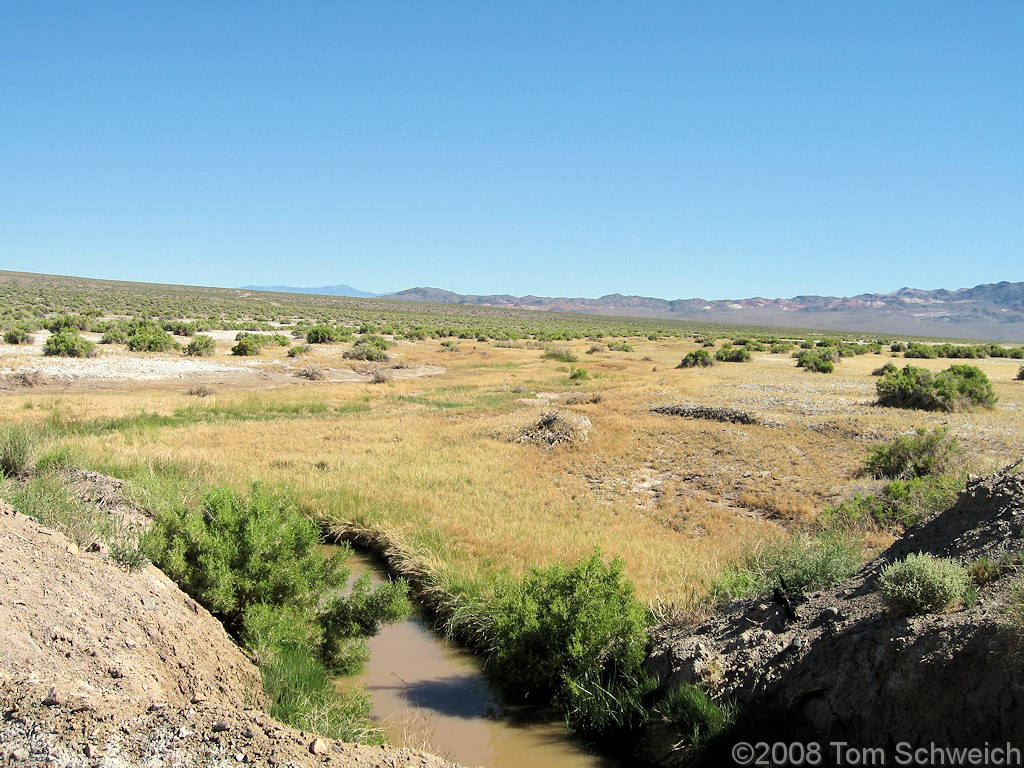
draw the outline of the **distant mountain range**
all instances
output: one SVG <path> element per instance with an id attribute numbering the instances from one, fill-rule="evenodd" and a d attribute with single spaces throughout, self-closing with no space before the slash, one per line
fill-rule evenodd
<path id="1" fill-rule="evenodd" d="M 330 286 L 314 287 L 266 286 L 241 286 L 240 290 L 253 290 L 288 293 L 326 295 L 361 298 L 373 298 L 381 295 L 360 290 L 344 284 Z"/>
<path id="2" fill-rule="evenodd" d="M 930 291 L 906 288 L 890 293 L 839 297 L 806 295 L 785 299 L 754 298 L 731 300 L 678 299 L 674 300 L 612 294 L 596 298 L 584 298 L 495 295 L 466 295 L 435 288 L 414 288 L 381 297 L 390 299 L 421 302 L 693 320 L 729 323 L 947 337 L 1022 342 L 1024 338 L 1024 282 L 1001 282 L 957 290 L 938 289 Z M 341 286 L 312 289 L 282 287 L 261 290 L 358 296 L 371 296 L 363 292 L 344 294 L 336 292 Z"/>

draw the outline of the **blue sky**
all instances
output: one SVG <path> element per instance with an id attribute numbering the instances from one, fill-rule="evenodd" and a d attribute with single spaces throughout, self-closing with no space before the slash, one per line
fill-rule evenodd
<path id="1" fill-rule="evenodd" d="M 1024 277 L 1024 2 L 444 2 L 0 2 L 0 268 L 118 279 L 210 285 L 344 283 L 375 292 L 430 285 L 460 292 L 595 296 L 615 292 L 674 298 L 786 297 L 806 293 L 847 295 L 909 287 L 950 289 Z"/>

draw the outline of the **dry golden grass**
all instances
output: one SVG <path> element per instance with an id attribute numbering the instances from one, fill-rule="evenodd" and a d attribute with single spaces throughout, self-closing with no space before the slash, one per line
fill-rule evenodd
<path id="1" fill-rule="evenodd" d="M 42 422 L 56 413 L 67 422 L 96 421 L 145 413 L 171 415 L 190 407 L 231 410 L 248 418 L 189 420 L 179 425 L 105 432 L 70 439 L 99 467 L 167 460 L 201 467 L 209 480 L 242 486 L 254 479 L 291 486 L 311 513 L 382 532 L 422 568 L 460 573 L 469 578 L 492 571 L 521 572 L 528 567 L 581 556 L 599 545 L 607 556 L 622 556 L 642 598 L 691 607 L 699 603 L 709 579 L 747 547 L 788 527 L 810 524 L 822 508 L 845 497 L 869 445 L 921 426 L 947 425 L 969 451 L 974 470 L 984 471 L 1015 460 L 1024 432 L 1024 383 L 1012 381 L 1020 364 L 1011 360 L 975 361 L 993 380 L 1001 402 L 996 410 L 941 415 L 873 406 L 875 379 L 869 373 L 889 356 L 870 355 L 842 361 L 831 376 L 803 372 L 789 356 L 755 353 L 753 362 L 684 370 L 674 368 L 692 342 L 633 340 L 634 351 L 585 354 L 593 342 L 568 343 L 591 376 L 579 387 L 569 381 L 570 364 L 543 358 L 543 351 L 464 340 L 454 352 L 431 341 L 397 344 L 391 364 L 444 366 L 442 376 L 393 379 L 380 385 L 299 381 L 270 389 L 236 390 L 220 385 L 208 398 L 189 397 L 187 381 L 171 389 L 140 386 L 59 394 L 8 393 L 0 402 L 0 416 L 9 421 Z M 592 426 L 586 443 L 548 448 L 509 441 L 508 436 L 552 409 L 589 418 Z M 674 402 L 713 404 L 742 409 L 786 426 L 736 425 L 650 413 L 650 406 Z M 339 369 L 352 366 L 340 357 L 345 345 L 318 347 L 295 363 Z M 938 371 L 950 360 L 911 361 Z M 288 416 L 260 419 L 259 413 L 290 411 Z"/>

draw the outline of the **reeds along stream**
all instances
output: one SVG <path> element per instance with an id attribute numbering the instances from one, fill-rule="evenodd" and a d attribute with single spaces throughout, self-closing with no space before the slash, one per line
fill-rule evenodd
<path id="1" fill-rule="evenodd" d="M 386 724 L 390 741 L 396 745 L 422 749 L 467 766 L 485 766 L 491 768 L 612 768 L 617 763 L 589 753 L 569 737 L 563 724 L 539 719 L 529 711 L 508 711 L 500 705 L 482 676 L 479 661 L 470 653 L 434 635 L 419 618 L 414 617 L 402 623 L 383 627 L 378 635 L 370 640 L 370 660 L 359 675 L 341 680 L 339 684 L 364 683 L 373 701 L 373 715 Z M 354 573 L 376 568 L 370 559 L 355 552 L 348 560 Z"/>

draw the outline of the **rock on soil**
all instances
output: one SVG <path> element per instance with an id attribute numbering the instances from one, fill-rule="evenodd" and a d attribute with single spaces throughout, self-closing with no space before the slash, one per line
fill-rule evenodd
<path id="1" fill-rule="evenodd" d="M 62 535 L 0 503 L 0 765 L 110 766 L 236 766 L 242 764 L 294 766 L 450 766 L 445 760 L 410 750 L 342 744 L 282 725 L 259 709 L 267 703 L 256 668 L 232 641 L 219 622 L 153 566 L 128 574 L 99 552 L 80 552 Z M 106 498 L 118 495 L 112 485 Z"/>
<path id="2" fill-rule="evenodd" d="M 852 578 L 831 589 L 807 596 L 807 601 L 796 605 L 797 619 L 788 618 L 785 607 L 772 599 L 736 602 L 717 617 L 690 627 L 664 625 L 653 630 L 654 649 L 648 665 L 665 684 L 696 683 L 739 706 L 737 738 L 747 741 L 844 741 L 854 746 L 887 748 L 889 756 L 900 741 L 913 745 L 980 746 L 985 742 L 1024 745 L 1024 676 L 1018 637 L 1005 626 L 1003 608 L 1012 595 L 1012 573 L 980 588 L 977 604 L 938 614 L 902 616 L 884 604 L 875 585 L 881 568 L 915 551 L 955 558 L 966 564 L 982 556 L 1019 555 L 1024 547 L 1024 476 L 1005 472 L 969 484 L 953 507 L 911 529 Z M 671 734 L 650 729 L 646 741 L 647 756 L 664 765 L 682 764 L 688 756 L 672 749 Z"/>

